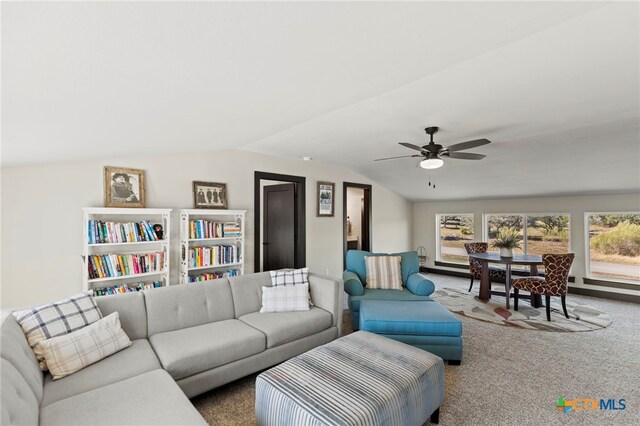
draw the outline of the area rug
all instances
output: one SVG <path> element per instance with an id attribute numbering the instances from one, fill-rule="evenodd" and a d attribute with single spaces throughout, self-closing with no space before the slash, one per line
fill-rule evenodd
<path id="1" fill-rule="evenodd" d="M 552 297 L 551 308 L 551 322 L 547 321 L 545 308 L 533 308 L 528 300 L 520 299 L 518 312 L 513 309 L 513 302 L 510 310 L 505 308 L 505 297 L 492 295 L 489 301 L 480 300 L 475 294 L 454 288 L 444 288 L 436 291 L 432 294 L 432 298 L 451 311 L 472 318 L 501 325 L 526 329 L 561 332 L 570 332 L 591 331 L 605 328 L 612 323 L 611 317 L 605 313 L 587 304 L 572 302 L 568 297 L 566 304 L 570 319 L 566 318 L 563 313 L 559 298 L 557 304 Z"/>

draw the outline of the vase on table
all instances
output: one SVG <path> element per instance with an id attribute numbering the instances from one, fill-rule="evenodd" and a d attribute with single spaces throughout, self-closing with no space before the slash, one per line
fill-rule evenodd
<path id="1" fill-rule="evenodd" d="M 512 249 L 508 248 L 500 248 L 500 256 L 502 257 L 506 257 L 510 258 L 513 257 L 513 253 Z"/>

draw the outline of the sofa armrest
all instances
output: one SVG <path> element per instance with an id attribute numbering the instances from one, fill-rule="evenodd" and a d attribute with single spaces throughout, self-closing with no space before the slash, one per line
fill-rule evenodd
<path id="1" fill-rule="evenodd" d="M 360 279 L 356 273 L 348 270 L 343 271 L 344 291 L 351 296 L 359 296 L 364 294 L 364 287 Z"/>
<path id="2" fill-rule="evenodd" d="M 423 296 L 428 296 L 434 292 L 435 286 L 433 282 L 418 273 L 413 273 L 415 274 L 410 275 L 405 286 L 412 293 L 416 295 Z"/>
<path id="3" fill-rule="evenodd" d="M 342 327 L 343 301 L 343 296 L 344 290 L 342 280 L 313 274 L 309 274 L 309 284 L 311 299 L 314 305 L 331 313 L 333 317 L 333 325 L 338 327 L 338 332 L 341 333 Z"/>

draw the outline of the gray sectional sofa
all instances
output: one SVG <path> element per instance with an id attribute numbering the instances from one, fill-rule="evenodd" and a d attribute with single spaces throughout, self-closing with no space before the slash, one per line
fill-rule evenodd
<path id="1" fill-rule="evenodd" d="M 341 281 L 310 274 L 309 279 L 313 307 L 308 311 L 260 314 L 262 286 L 271 286 L 270 273 L 259 273 L 207 282 L 161 288 L 113 296 L 103 296 L 95 299 L 103 315 L 118 311 L 123 329 L 132 341 L 131 346 L 65 378 L 53 381 L 50 375 L 41 372 L 19 324 L 9 312 L 3 312 L 0 333 L 1 425 L 74 424 L 168 424 L 172 425 L 206 424 L 188 398 L 274 365 L 338 337 L 341 329 L 343 286 Z"/>

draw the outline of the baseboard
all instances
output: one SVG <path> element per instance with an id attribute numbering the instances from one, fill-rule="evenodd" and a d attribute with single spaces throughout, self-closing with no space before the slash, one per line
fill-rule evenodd
<path id="1" fill-rule="evenodd" d="M 640 296 L 602 291 L 590 289 L 573 287 L 569 287 L 568 292 L 574 294 L 595 297 L 605 299 L 635 303 L 640 303 Z M 427 267 L 420 267 L 420 272 L 430 273 L 448 276 L 451 276 L 470 279 L 470 274 L 461 272 Z M 569 277 L 569 282 L 575 282 L 575 277 Z M 515 270 L 513 275 L 520 275 L 515 273 Z"/>
<path id="2" fill-rule="evenodd" d="M 568 292 L 574 294 L 595 297 L 605 299 L 627 302 L 636 303 L 640 303 L 640 296 L 627 294 L 609 292 L 590 289 L 573 287 L 569 287 Z"/>

